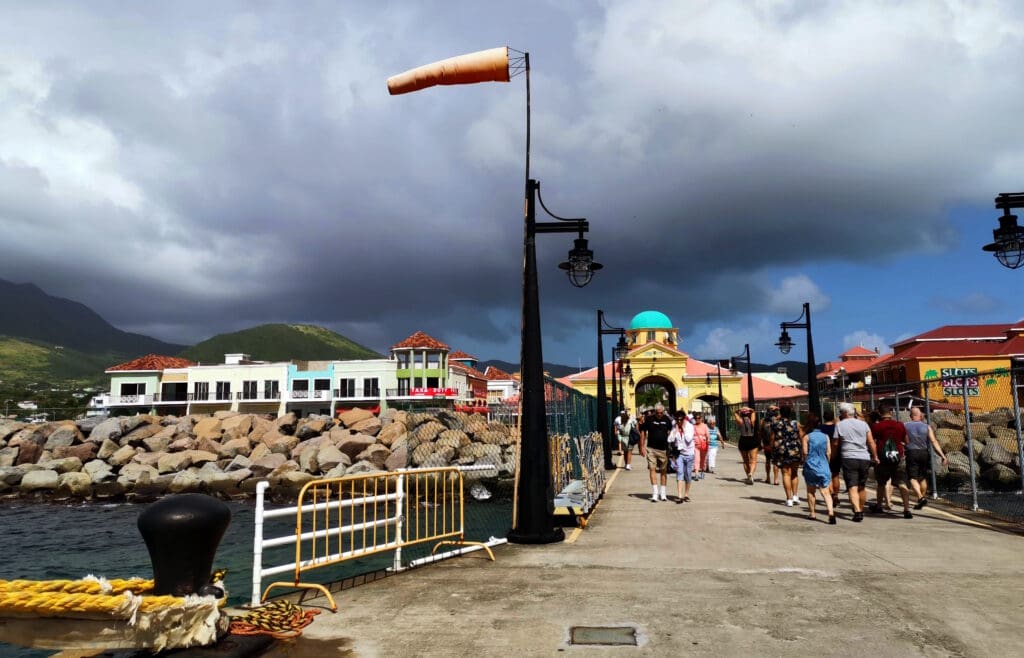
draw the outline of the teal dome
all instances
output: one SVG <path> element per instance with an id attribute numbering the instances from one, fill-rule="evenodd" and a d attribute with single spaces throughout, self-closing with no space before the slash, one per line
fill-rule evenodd
<path id="1" fill-rule="evenodd" d="M 629 330 L 642 329 L 673 329 L 672 321 L 664 314 L 660 312 L 652 310 L 647 310 L 639 313 L 633 317 L 629 326 Z"/>

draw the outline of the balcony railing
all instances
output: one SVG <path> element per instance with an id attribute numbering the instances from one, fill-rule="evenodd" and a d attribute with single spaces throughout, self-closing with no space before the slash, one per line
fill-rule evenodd
<path id="1" fill-rule="evenodd" d="M 331 398 L 332 391 L 328 390 L 294 390 L 289 392 L 289 399 L 298 401 L 313 400 L 330 400 Z"/>
<path id="2" fill-rule="evenodd" d="M 336 399 L 378 399 L 380 396 L 380 389 L 372 387 L 363 387 L 351 390 L 343 389 L 333 389 L 333 397 Z"/>
<path id="3" fill-rule="evenodd" d="M 197 402 L 230 402 L 232 398 L 229 391 L 219 396 L 216 392 L 212 392 L 205 394 L 198 394 L 194 392 L 188 394 L 188 401 Z"/>
<path id="4" fill-rule="evenodd" d="M 268 395 L 266 391 L 260 391 L 253 393 L 240 392 L 236 393 L 235 399 L 242 401 L 252 402 L 271 401 L 278 401 L 282 398 L 279 390 L 275 391 L 271 391 Z"/>
<path id="5" fill-rule="evenodd" d="M 187 401 L 186 396 L 180 395 L 163 396 L 159 394 L 138 394 L 136 395 L 111 395 L 109 398 L 109 405 L 148 405 L 165 403 L 169 404 L 183 402 Z"/>

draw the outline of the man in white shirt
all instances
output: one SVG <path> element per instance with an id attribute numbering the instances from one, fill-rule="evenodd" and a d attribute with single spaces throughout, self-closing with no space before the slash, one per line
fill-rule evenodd
<path id="1" fill-rule="evenodd" d="M 631 465 L 632 445 L 630 442 L 630 435 L 636 428 L 636 423 L 635 419 L 631 418 L 627 410 L 621 410 L 620 415 L 615 418 L 614 423 L 615 432 L 618 439 L 620 449 L 623 455 L 624 467 L 627 470 L 631 470 Z"/>

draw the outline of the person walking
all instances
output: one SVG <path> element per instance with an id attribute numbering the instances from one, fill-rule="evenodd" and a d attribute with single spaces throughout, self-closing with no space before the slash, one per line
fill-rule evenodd
<path id="1" fill-rule="evenodd" d="M 710 416 L 707 421 L 708 429 L 708 438 L 707 469 L 709 473 L 715 474 L 718 450 L 725 447 L 725 441 L 717 425 L 717 420 L 714 416 Z"/>
<path id="2" fill-rule="evenodd" d="M 641 433 L 640 448 L 640 455 L 646 457 L 649 471 L 652 490 L 651 502 L 666 501 L 667 497 L 666 491 L 668 459 L 667 455 L 668 447 L 668 436 L 672 428 L 672 421 L 665 412 L 664 406 L 659 402 L 655 407 L 654 414 L 646 418 L 644 425 L 645 431 Z"/>
<path id="3" fill-rule="evenodd" d="M 774 421 L 778 420 L 779 414 L 779 407 L 772 403 L 768 408 L 766 417 L 760 422 L 758 430 L 761 446 L 762 453 L 764 454 L 766 471 L 765 483 L 778 485 L 780 482 L 780 472 L 779 468 L 772 458 L 771 428 Z"/>
<path id="4" fill-rule="evenodd" d="M 917 498 L 914 508 L 918 510 L 922 509 L 927 503 L 928 478 L 931 470 L 931 460 L 928 447 L 930 443 L 936 453 L 940 458 L 943 465 L 947 464 L 948 460 L 936 438 L 933 430 L 929 424 L 923 421 L 923 413 L 920 407 L 913 407 L 910 412 L 910 421 L 904 424 L 908 438 L 906 450 L 906 471 L 909 484 Z"/>
<path id="5" fill-rule="evenodd" d="M 830 465 L 831 449 L 831 441 L 827 434 L 819 428 L 817 414 L 808 411 L 800 428 L 800 441 L 805 459 L 803 469 L 803 475 L 807 491 L 807 499 L 809 512 L 808 519 L 815 520 L 816 493 L 820 490 L 827 509 L 829 524 L 837 524 L 830 489 L 832 478 Z"/>
<path id="6" fill-rule="evenodd" d="M 703 480 L 707 470 L 709 442 L 709 435 L 708 426 L 704 421 L 702 412 L 695 411 L 693 414 L 693 426 L 695 442 L 694 474 L 695 478 Z"/>
<path id="7" fill-rule="evenodd" d="M 695 426 L 689 420 L 686 414 L 680 413 L 676 419 L 676 423 L 669 435 L 669 442 L 675 462 L 677 493 L 676 504 L 690 502 L 689 494 L 695 466 L 696 441 Z"/>
<path id="8" fill-rule="evenodd" d="M 793 407 L 787 404 L 780 408 L 778 418 L 772 422 L 770 443 L 773 459 L 780 471 L 787 506 L 799 505 L 798 490 L 799 477 L 798 470 L 800 465 L 803 461 L 803 456 L 797 423 L 793 418 Z"/>
<path id="9" fill-rule="evenodd" d="M 635 420 L 631 418 L 627 410 L 623 409 L 615 419 L 614 424 L 615 431 L 620 449 L 623 455 L 623 462 L 625 470 L 631 470 L 631 460 L 633 445 L 631 441 L 631 437 L 636 429 L 636 424 Z"/>
<path id="10" fill-rule="evenodd" d="M 840 440 L 840 448 L 842 452 L 842 471 L 853 513 L 853 522 L 863 521 L 863 511 L 867 499 L 866 484 L 869 470 L 873 463 L 878 464 L 877 449 L 869 425 L 856 417 L 856 408 L 849 401 L 839 404 L 840 420 L 836 427 L 836 434 Z"/>
<path id="11" fill-rule="evenodd" d="M 835 411 L 831 405 L 824 409 L 824 420 L 817 428 L 829 437 L 830 443 L 830 454 L 829 463 L 831 474 L 831 482 L 829 490 L 833 508 L 838 509 L 840 501 L 839 495 L 840 491 L 841 455 L 839 440 L 835 433 L 836 427 Z"/>
<path id="12" fill-rule="evenodd" d="M 884 405 L 880 410 L 880 420 L 871 426 L 871 431 L 877 445 L 881 446 L 880 453 L 880 460 L 875 467 L 875 477 L 877 485 L 876 501 L 869 509 L 875 513 L 881 513 L 883 509 L 883 501 L 889 501 L 891 488 L 887 487 L 890 483 L 899 489 L 903 504 L 903 515 L 907 520 L 913 517 L 910 507 L 905 457 L 904 453 L 907 440 L 907 432 L 904 424 L 892 418 L 893 410 L 890 405 Z"/>
<path id="13" fill-rule="evenodd" d="M 751 407 L 743 406 L 733 414 L 740 431 L 738 446 L 742 457 L 745 476 L 745 482 L 748 486 L 753 484 L 753 479 L 757 464 L 759 441 L 755 435 L 755 423 L 757 419 L 757 414 Z"/>

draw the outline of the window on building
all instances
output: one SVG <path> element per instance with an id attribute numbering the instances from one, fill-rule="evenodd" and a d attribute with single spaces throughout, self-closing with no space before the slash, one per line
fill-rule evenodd
<path id="1" fill-rule="evenodd" d="M 424 354 L 421 352 L 416 352 L 413 357 L 414 363 L 414 367 L 418 369 L 423 369 L 424 365 Z"/>
<path id="2" fill-rule="evenodd" d="M 258 398 L 257 387 L 258 382 L 254 380 L 247 380 L 242 382 L 242 399 L 247 400 L 253 400 Z"/>
<path id="3" fill-rule="evenodd" d="M 339 380 L 339 397 L 344 398 L 348 398 L 355 397 L 355 378 L 343 378 Z"/>
<path id="4" fill-rule="evenodd" d="M 413 387 L 416 388 L 421 388 L 424 386 L 422 377 L 415 377 L 413 381 Z"/>
<path id="5" fill-rule="evenodd" d="M 276 380 L 264 380 L 264 399 L 279 399 L 280 395 L 279 386 L 279 382 Z"/>
<path id="6" fill-rule="evenodd" d="M 314 382 L 314 390 L 321 391 L 325 391 L 330 389 L 330 379 L 316 379 Z"/>
<path id="7" fill-rule="evenodd" d="M 406 396 L 410 394 L 410 379 L 406 378 L 398 379 L 398 395 L 402 396 Z"/>
<path id="8" fill-rule="evenodd" d="M 209 400 L 209 382 L 195 382 L 193 389 L 193 400 Z"/>
<path id="9" fill-rule="evenodd" d="M 440 386 L 439 382 L 440 382 L 439 378 L 435 377 L 427 377 L 426 380 L 426 386 L 429 388 L 437 388 Z"/>
<path id="10" fill-rule="evenodd" d="M 292 397 L 299 399 L 305 399 L 309 397 L 309 380 L 303 379 L 297 379 L 292 382 Z"/>
<path id="11" fill-rule="evenodd" d="M 120 386 L 120 396 L 141 396 L 146 394 L 146 383 L 122 383 Z"/>
<path id="12" fill-rule="evenodd" d="M 400 352 L 396 354 L 397 365 L 399 369 L 407 369 L 409 365 L 409 354 L 405 352 Z"/>
<path id="13" fill-rule="evenodd" d="M 218 381 L 216 384 L 216 400 L 229 400 L 231 395 L 231 390 L 230 382 L 222 381 Z"/>
<path id="14" fill-rule="evenodd" d="M 427 353 L 427 368 L 432 369 L 438 369 L 441 367 L 440 364 L 441 357 L 440 353 L 435 352 Z"/>
<path id="15" fill-rule="evenodd" d="M 647 331 L 647 342 L 651 342 L 655 340 L 655 332 L 653 331 Z"/>
<path id="16" fill-rule="evenodd" d="M 379 397 L 380 393 L 379 384 L 379 378 L 368 378 L 363 380 L 363 396 L 368 397 Z"/>

